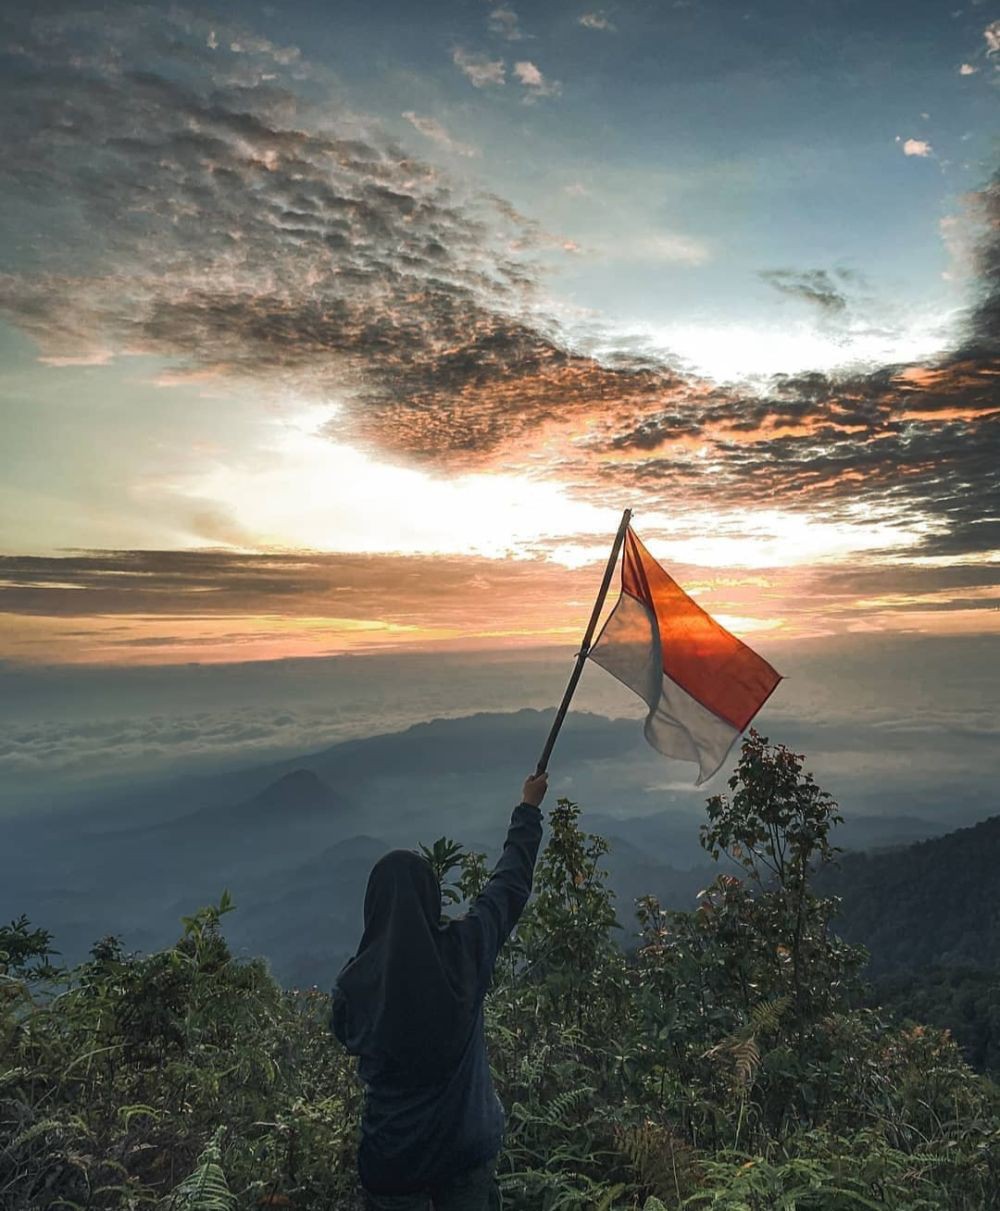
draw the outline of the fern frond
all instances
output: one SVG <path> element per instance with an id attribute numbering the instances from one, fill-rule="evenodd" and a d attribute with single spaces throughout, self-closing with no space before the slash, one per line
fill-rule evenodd
<path id="1" fill-rule="evenodd" d="M 46 1119 L 35 1123 L 23 1130 L 8 1143 L 5 1150 L 9 1152 L 15 1152 L 36 1140 L 50 1133 L 57 1133 L 62 1134 L 66 1132 L 69 1124 L 61 1120 L 55 1119 Z"/>
<path id="2" fill-rule="evenodd" d="M 625 1192 L 626 1188 L 625 1183 L 617 1183 L 606 1191 L 599 1203 L 595 1206 L 595 1211 L 610 1211 L 614 1202 Z"/>
<path id="3" fill-rule="evenodd" d="M 951 1165 L 968 1163 L 966 1159 L 954 1154 L 917 1152 L 910 1154 L 908 1159 L 912 1162 L 917 1162 L 924 1166 Z"/>
<path id="4" fill-rule="evenodd" d="M 729 1050 L 732 1058 L 734 1071 L 737 1081 L 741 1086 L 746 1087 L 752 1084 L 761 1061 L 761 1054 L 755 1037 L 751 1036 L 731 1045 Z"/>
<path id="5" fill-rule="evenodd" d="M 791 1003 L 791 996 L 784 995 L 761 1003 L 755 1006 L 750 1015 L 747 1025 L 742 1033 L 753 1036 L 776 1032 L 780 1024 L 780 1020 Z"/>
<path id="6" fill-rule="evenodd" d="M 24 1067 L 13 1067 L 3 1072 L 0 1072 L 0 1089 L 9 1084 L 11 1084 L 28 1075 L 28 1069 Z"/>
<path id="7" fill-rule="evenodd" d="M 552 1126 L 562 1125 L 570 1112 L 577 1109 L 595 1093 L 595 1088 L 587 1086 L 583 1086 L 565 1091 L 552 1098 L 544 1108 L 541 1117 Z"/>
<path id="8" fill-rule="evenodd" d="M 648 1120 L 640 1124 L 617 1127 L 614 1132 L 614 1140 L 620 1154 L 626 1157 L 640 1184 L 651 1196 L 681 1198 L 697 1181 L 699 1165 L 695 1149 L 669 1127 Z"/>
<path id="9" fill-rule="evenodd" d="M 163 1112 L 145 1104 L 134 1104 L 120 1107 L 117 1112 L 127 1128 L 131 1125 L 132 1119 L 138 1116 L 144 1115 L 149 1117 L 156 1121 L 162 1118 Z"/>
<path id="10" fill-rule="evenodd" d="M 760 1050 L 755 1036 L 748 1037 L 731 1036 L 704 1052 L 702 1057 L 716 1061 L 724 1061 L 730 1065 L 737 1085 L 745 1090 L 752 1084 L 760 1065 L 761 1059 Z"/>
<path id="11" fill-rule="evenodd" d="M 208 1144 L 199 1156 L 197 1168 L 176 1187 L 171 1196 L 169 1205 L 172 1211 L 233 1211 L 236 1201 L 235 1196 L 230 1190 L 221 1163 L 221 1139 L 225 1128 L 219 1127 Z"/>

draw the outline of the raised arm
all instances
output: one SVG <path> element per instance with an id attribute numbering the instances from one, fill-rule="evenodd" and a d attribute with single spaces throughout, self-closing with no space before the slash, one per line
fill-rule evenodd
<path id="1" fill-rule="evenodd" d="M 453 923 L 457 929 L 474 941 L 485 986 L 488 981 L 500 949 L 518 921 L 531 892 L 533 871 L 542 834 L 540 805 L 547 787 L 547 774 L 531 775 L 525 782 L 521 802 L 513 811 L 502 854 L 485 886 L 464 917 Z"/>

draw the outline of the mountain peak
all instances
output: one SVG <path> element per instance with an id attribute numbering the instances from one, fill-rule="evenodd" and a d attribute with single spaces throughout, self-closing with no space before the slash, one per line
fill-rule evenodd
<path id="1" fill-rule="evenodd" d="M 252 806 L 266 810 L 286 812 L 307 811 L 329 811 L 337 809 L 340 805 L 338 797 L 325 781 L 312 771 L 304 768 L 299 768 L 286 773 L 266 787 L 251 800 Z"/>

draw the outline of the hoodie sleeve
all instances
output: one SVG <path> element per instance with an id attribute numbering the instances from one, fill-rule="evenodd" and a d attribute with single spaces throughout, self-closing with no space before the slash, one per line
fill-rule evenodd
<path id="1" fill-rule="evenodd" d="M 531 893 L 533 872 L 542 833 L 542 818 L 540 808 L 521 802 L 514 810 L 501 856 L 483 890 L 473 903 L 465 916 L 455 921 L 453 926 L 467 945 L 471 945 L 476 952 L 477 964 L 484 986 L 488 981 L 500 950 L 519 919 Z"/>

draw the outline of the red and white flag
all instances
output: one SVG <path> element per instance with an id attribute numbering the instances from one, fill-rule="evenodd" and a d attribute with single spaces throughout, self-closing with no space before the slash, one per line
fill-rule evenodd
<path id="1" fill-rule="evenodd" d="M 588 656 L 639 695 L 650 707 L 644 730 L 648 743 L 665 755 L 699 764 L 698 786 L 719 771 L 734 743 L 782 679 L 770 664 L 708 615 L 660 566 L 629 527 L 625 537 L 620 598 Z"/>

